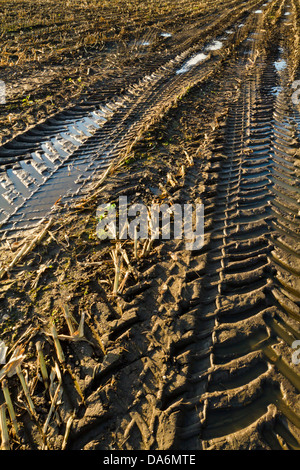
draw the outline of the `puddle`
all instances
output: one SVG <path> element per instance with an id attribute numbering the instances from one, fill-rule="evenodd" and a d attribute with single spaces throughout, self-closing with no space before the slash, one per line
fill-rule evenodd
<path id="1" fill-rule="evenodd" d="M 208 51 L 212 51 L 221 49 L 223 47 L 223 43 L 222 42 L 218 40 L 214 40 L 211 44 L 207 46 L 206 50 Z"/>
<path id="2" fill-rule="evenodd" d="M 164 32 L 159 35 L 166 38 L 172 37 L 172 34 L 170 33 Z"/>
<path id="3" fill-rule="evenodd" d="M 28 173 L 35 182 L 35 179 L 38 183 L 42 183 L 44 180 L 44 178 L 40 172 L 33 166 L 29 160 L 29 162 L 25 161 L 21 161 L 20 163 L 20 167 L 24 170 L 26 174 Z"/>
<path id="4" fill-rule="evenodd" d="M 280 86 L 276 86 L 271 89 L 271 94 L 275 96 L 278 96 L 282 90 L 282 87 Z"/>
<path id="5" fill-rule="evenodd" d="M 177 70 L 176 74 L 186 73 L 186 72 L 190 70 L 190 68 L 196 65 L 200 62 L 204 61 L 208 56 L 208 55 L 201 52 L 190 59 L 183 65 L 181 69 Z"/>
<path id="6" fill-rule="evenodd" d="M 274 61 L 274 65 L 277 71 L 281 71 L 285 69 L 287 65 L 286 61 L 284 59 L 280 59 L 282 60 L 279 60 L 275 62 Z"/>
<path id="7" fill-rule="evenodd" d="M 129 45 L 132 47 L 141 47 L 139 46 L 145 47 L 150 46 L 150 42 L 145 40 L 137 40 L 139 41 L 134 41 Z"/>
<path id="8" fill-rule="evenodd" d="M 256 9 L 255 14 L 260 14 L 264 12 L 261 10 L 257 10 Z"/>
<path id="9" fill-rule="evenodd" d="M 190 70 L 190 68 L 207 59 L 208 55 L 203 52 L 200 52 L 187 61 L 180 69 L 176 71 L 176 74 L 180 74 L 185 73 Z M 205 51 L 215 51 L 221 49 L 223 46 L 223 42 L 219 40 L 213 40 L 207 47 L 206 45 Z"/>
<path id="10" fill-rule="evenodd" d="M 290 12 L 287 12 L 283 15 L 288 16 L 290 15 Z"/>
<path id="11" fill-rule="evenodd" d="M 11 207 L 11 203 L 10 199 L 8 199 L 6 195 L 7 191 L 2 186 L 0 182 L 0 199 L 1 211 L 9 211 Z"/>
<path id="12" fill-rule="evenodd" d="M 65 124 L 57 129 L 57 135 L 51 136 L 50 127 L 45 124 L 45 133 L 49 132 L 48 138 L 40 145 L 40 149 L 27 155 L 15 165 L 4 172 L 4 179 L 0 181 L 0 218 L 2 223 L 3 219 L 3 210 L 6 214 L 5 218 L 14 213 L 19 206 L 35 192 L 37 188 L 47 180 L 52 175 L 53 171 L 69 158 L 70 154 L 78 148 L 85 141 L 87 137 L 92 136 L 108 119 L 113 113 L 111 109 L 104 107 L 101 109 L 96 109 L 85 116 L 81 118 L 76 117 L 74 118 L 66 119 Z"/>
<path id="13" fill-rule="evenodd" d="M 28 188 L 32 182 L 28 177 L 25 171 L 24 170 L 20 170 L 8 169 L 7 174 L 10 180 L 14 185 L 19 194 L 23 196 L 23 197 L 27 197 L 31 194 Z"/>

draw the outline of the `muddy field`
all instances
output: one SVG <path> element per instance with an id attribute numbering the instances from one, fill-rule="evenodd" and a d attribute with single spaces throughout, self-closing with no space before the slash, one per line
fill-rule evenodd
<path id="1" fill-rule="evenodd" d="M 300 388 L 299 343 L 300 299 L 299 270 L 300 80 L 300 3 L 296 0 L 243 1 L 100 1 L 18 1 L 0 1 L 2 15 L 0 78 L 5 84 L 6 102 L 0 106 L 1 145 L 0 150 L 0 420 L 2 448 L 17 450 L 300 450 Z M 204 204 L 204 244 L 197 250 L 188 250 L 184 239 L 98 239 L 99 204 L 118 205 L 119 196 L 126 196 L 129 204 Z"/>

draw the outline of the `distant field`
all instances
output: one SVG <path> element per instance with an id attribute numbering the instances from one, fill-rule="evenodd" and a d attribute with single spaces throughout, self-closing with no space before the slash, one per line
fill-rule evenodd
<path id="1" fill-rule="evenodd" d="M 186 0 L 145 1 L 141 0 L 126 1 L 120 0 L 109 1 L 81 0 L 25 0 L 13 1 L 0 0 L 1 30 L 0 79 L 6 82 L 7 106 L 0 106 L 0 143 L 4 142 L 14 134 L 37 122 L 56 110 L 77 100 L 87 92 L 99 78 L 99 74 L 113 76 L 115 69 L 121 66 L 125 60 L 134 60 L 141 50 L 140 43 L 151 40 L 151 47 L 158 51 L 165 49 L 164 41 L 158 34 L 163 31 L 182 33 L 186 35 L 185 27 L 191 24 L 207 10 L 213 10 L 214 1 L 209 3 Z"/>

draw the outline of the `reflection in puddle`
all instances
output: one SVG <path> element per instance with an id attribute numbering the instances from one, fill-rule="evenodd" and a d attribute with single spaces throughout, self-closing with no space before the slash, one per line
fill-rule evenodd
<path id="1" fill-rule="evenodd" d="M 282 90 L 282 87 L 280 86 L 276 86 L 271 89 L 271 94 L 275 96 L 278 96 Z"/>
<path id="2" fill-rule="evenodd" d="M 205 60 L 205 59 L 209 56 L 203 53 L 199 53 L 190 59 L 183 65 L 181 69 L 180 69 L 175 73 L 179 74 L 187 72 L 191 67 L 199 63 L 200 62 Z"/>
<path id="3" fill-rule="evenodd" d="M 283 59 L 280 60 L 275 62 L 274 61 L 274 65 L 277 71 L 281 71 L 285 69 L 287 65 L 286 61 Z"/>
<path id="4" fill-rule="evenodd" d="M 176 73 L 179 74 L 187 72 L 190 68 L 205 60 L 208 56 L 208 54 L 203 53 L 205 52 L 200 52 L 187 61 Z M 215 51 L 220 49 L 224 46 L 223 45 L 222 41 L 218 40 L 213 40 L 204 50 L 208 52 L 209 51 Z"/>
<path id="5" fill-rule="evenodd" d="M 221 41 L 215 40 L 208 46 L 207 46 L 206 50 L 211 51 L 217 50 L 221 49 L 223 45 Z"/>
<path id="6" fill-rule="evenodd" d="M 50 210 L 53 203 L 57 200 L 60 195 L 60 189 L 56 185 L 51 197 L 48 193 L 49 187 L 47 182 L 54 172 L 59 166 L 63 166 L 72 152 L 76 151 L 88 136 L 92 136 L 108 119 L 113 113 L 112 109 L 117 109 L 122 103 L 112 102 L 101 108 L 96 109 L 85 116 L 81 118 L 75 117 L 71 117 L 65 120 L 64 124 L 57 129 L 56 133 L 53 137 L 54 128 L 49 129 L 45 123 L 45 129 L 44 142 L 40 144 L 40 149 L 27 155 L 16 165 L 2 173 L 0 181 L 0 223 L 4 222 L 8 218 L 40 187 L 44 184 L 44 192 L 38 205 Z M 28 211 L 33 212 L 32 205 L 28 204 Z M 65 181 L 62 189 L 66 189 L 68 186 Z"/>
<path id="7" fill-rule="evenodd" d="M 14 185 L 18 192 L 20 194 L 24 197 L 28 197 L 30 195 L 30 191 L 28 188 L 33 182 L 32 178 L 22 169 L 20 170 L 8 169 L 7 172 L 9 179 Z"/>
<path id="8" fill-rule="evenodd" d="M 143 47 L 150 46 L 150 42 L 146 40 L 134 40 L 136 41 L 132 41 L 129 45 L 129 47 L 135 48 L 139 47 Z"/>

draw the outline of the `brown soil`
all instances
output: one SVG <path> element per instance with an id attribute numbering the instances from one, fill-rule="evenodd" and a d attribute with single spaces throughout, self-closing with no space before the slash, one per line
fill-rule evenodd
<path id="1" fill-rule="evenodd" d="M 120 93 L 129 79 L 139 75 L 140 62 L 149 51 L 149 47 L 143 46 L 143 42 L 151 42 L 150 51 L 160 54 L 167 55 L 180 42 L 184 43 L 189 35 L 182 25 L 188 25 L 191 32 L 200 20 L 204 20 L 215 10 L 217 2 L 209 7 L 201 2 L 182 0 L 175 3 L 170 1 L 156 2 L 146 2 L 135 0 L 129 3 L 122 0 L 111 1 L 78 0 L 66 2 L 61 0 L 25 1 L 12 2 L 0 0 L 0 14 L 3 20 L 1 46 L 0 79 L 6 83 L 7 106 L 0 105 L 1 114 L 0 125 L 0 142 L 5 143 L 17 134 L 34 125 L 58 111 L 82 102 L 107 82 Z M 171 38 L 163 39 L 160 32 L 176 33 L 176 42 Z M 122 72 L 123 81 L 119 76 Z"/>
<path id="2" fill-rule="evenodd" d="M 66 446 L 69 450 L 210 449 L 300 449 L 299 366 L 291 363 L 291 343 L 299 337 L 299 280 L 296 254 L 300 227 L 289 218 L 289 233 L 294 234 L 287 250 L 285 235 L 278 237 L 279 221 L 289 216 L 282 212 L 269 220 L 269 207 L 277 197 L 260 181 L 266 168 L 245 137 L 250 121 L 254 147 L 264 120 L 274 108 L 279 116 L 288 112 L 282 101 L 274 103 L 265 89 L 274 82 L 275 70 L 271 66 L 282 43 L 292 64 L 297 53 L 292 38 L 283 39 L 286 26 L 281 22 L 283 2 L 277 1 L 261 24 L 250 21 L 249 31 L 254 24 L 259 35 L 256 54 L 242 45 L 212 70 L 211 75 L 193 85 L 160 120 L 151 126 L 118 167 L 111 172 L 101 187 L 54 214 L 54 222 L 42 241 L 0 281 L 1 338 L 9 348 L 8 357 L 20 344 L 24 349 L 22 368 L 27 378 L 36 413 L 30 411 L 17 374 L 7 379 L 21 430 L 18 437 L 9 423 L 10 444 L 13 449 L 62 449 L 68 423 L 72 422 Z M 184 34 L 184 27 L 175 27 L 179 20 L 191 24 L 212 7 L 196 2 L 180 2 L 180 11 L 170 10 L 171 3 L 164 2 L 165 10 L 155 9 L 141 31 L 137 26 L 145 11 L 139 11 L 135 2 L 135 15 L 123 18 L 112 33 L 112 24 L 96 34 L 111 35 L 112 46 L 105 40 L 84 54 L 74 72 L 74 59 L 67 65 L 68 38 L 53 75 L 54 52 L 43 66 L 52 84 L 59 75 L 61 82 L 52 87 L 53 99 L 47 101 L 36 63 L 27 70 L 31 82 L 36 77 L 42 100 L 36 109 L 31 103 L 27 113 L 18 104 L 26 86 L 26 80 L 14 91 L 16 110 L 11 114 L 18 127 L 6 129 L 5 138 L 25 127 L 51 112 L 84 97 L 80 86 L 87 84 L 90 92 L 96 89 L 99 71 L 104 61 L 107 67 L 106 80 L 115 75 L 110 48 L 126 39 L 146 37 L 146 32 L 161 29 Z M 113 294 L 115 269 L 111 253 L 116 247 L 116 241 L 100 241 L 96 234 L 98 204 L 117 203 L 120 195 L 128 197 L 128 203 L 205 203 L 205 239 L 203 248 L 195 252 L 186 250 L 184 240 L 155 241 L 149 253 L 143 255 L 144 243 L 138 243 L 138 260 L 134 255 L 134 241 L 121 241 L 131 264 L 122 261 L 119 293 Z M 45 388 L 37 362 L 36 344 L 41 342 L 49 375 L 52 370 L 52 387 Z M 3 266 L 7 266 L 23 246 L 23 240 L 1 249 L 0 258 Z M 293 135 L 286 145 L 295 161 L 295 179 L 299 176 L 297 150 L 300 138 Z M 56 327 L 64 355 L 64 361 L 58 354 L 50 328 L 53 323 Z M 259 174 L 246 180 L 249 162 L 261 166 Z M 73 17 L 79 28 L 89 19 L 82 13 L 84 4 Z M 47 428 L 43 430 L 56 391 L 59 397 Z M 76 80 L 89 66 L 95 78 L 84 78 L 78 86 Z M 96 10 L 107 25 L 109 8 L 104 1 L 103 11 Z M 70 332 L 64 313 L 68 309 L 75 333 Z M 292 1 L 294 23 L 299 25 L 299 10 Z M 73 81 L 63 92 L 61 84 L 69 75 Z M 25 76 L 27 64 L 11 65 L 17 74 L 20 66 Z M 84 313 L 84 338 L 79 335 L 79 324 Z M 293 79 L 298 70 L 289 65 L 287 74 Z M 95 39 L 96 18 L 89 35 Z M 56 15 L 62 15 L 62 26 L 67 20 L 59 8 Z M 134 56 L 133 61 L 138 71 L 139 59 Z M 164 48 L 159 41 L 152 46 Z M 35 99 L 31 88 L 27 94 Z M 117 12 L 122 6 L 115 1 Z M 1 70 L 8 74 L 8 65 Z M 289 204 L 293 210 L 296 199 Z"/>

